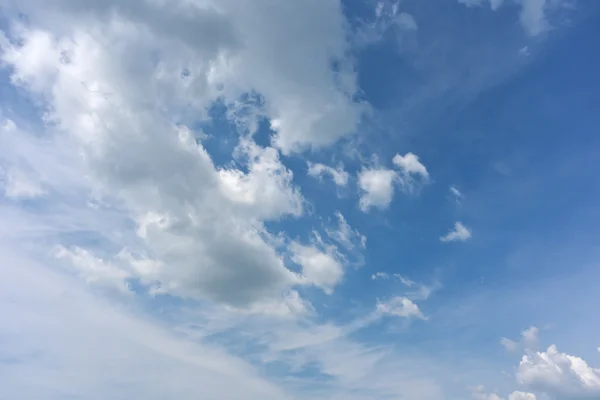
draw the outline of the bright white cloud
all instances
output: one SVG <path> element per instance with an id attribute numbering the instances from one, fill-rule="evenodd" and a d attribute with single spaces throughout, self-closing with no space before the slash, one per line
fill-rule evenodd
<path id="1" fill-rule="evenodd" d="M 291 259 L 302 267 L 302 276 L 307 282 L 323 289 L 326 293 L 331 294 L 334 288 L 342 278 L 344 273 L 343 267 L 338 257 L 334 248 L 319 249 L 317 245 L 305 246 L 295 242 L 290 245 Z"/>
<path id="2" fill-rule="evenodd" d="M 373 208 L 386 209 L 393 199 L 394 191 L 394 181 L 398 178 L 395 171 L 383 168 L 375 168 L 373 169 L 363 169 L 358 175 L 358 185 L 361 192 L 359 206 L 362 211 L 366 212 Z"/>
<path id="3" fill-rule="evenodd" d="M 517 381 L 521 384 L 536 390 L 542 391 L 558 398 L 572 398 L 591 399 L 600 397 L 600 370 L 590 366 L 582 358 L 559 352 L 555 345 L 550 345 L 546 351 L 534 352 L 523 356 L 516 372 Z"/>
<path id="4" fill-rule="evenodd" d="M 453 242 L 457 241 L 464 242 L 468 240 L 473 236 L 470 230 L 460 222 L 457 221 L 454 226 L 455 227 L 445 235 L 439 238 L 443 242 Z"/>
<path id="5" fill-rule="evenodd" d="M 403 156 L 397 153 L 393 158 L 394 165 L 398 167 L 404 176 L 419 176 L 423 179 L 427 180 L 429 178 L 429 174 L 425 166 L 419 161 L 419 157 L 414 154 L 410 152 Z"/>
<path id="6" fill-rule="evenodd" d="M 349 178 L 349 174 L 344 169 L 341 165 L 335 168 L 319 163 L 314 163 L 308 162 L 308 175 L 316 178 L 321 179 L 325 175 L 329 175 L 337 186 L 346 186 L 348 182 Z"/>
<path id="7" fill-rule="evenodd" d="M 381 315 L 385 315 L 410 318 L 413 317 L 424 320 L 427 319 L 423 314 L 417 304 L 405 297 L 396 296 L 384 302 L 377 302 L 376 312 Z"/>

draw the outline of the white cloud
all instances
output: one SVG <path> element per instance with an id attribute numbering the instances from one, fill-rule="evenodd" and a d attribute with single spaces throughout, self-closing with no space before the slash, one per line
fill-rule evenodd
<path id="1" fill-rule="evenodd" d="M 425 166 L 419 161 L 419 157 L 414 154 L 409 152 L 405 155 L 396 154 L 393 158 L 393 162 L 401 171 L 402 175 L 407 176 L 416 175 L 414 176 L 419 176 L 425 180 L 429 178 L 429 174 Z"/>
<path id="2" fill-rule="evenodd" d="M 125 294 L 133 294 L 128 283 L 127 279 L 131 278 L 131 274 L 124 270 L 100 258 L 94 256 L 87 251 L 78 247 L 71 250 L 59 245 L 54 252 L 56 258 L 68 260 L 71 266 L 84 281 L 90 284 L 102 286 L 106 288 L 113 289 Z"/>
<path id="3" fill-rule="evenodd" d="M 238 307 L 246 307 L 278 297 L 300 282 L 300 277 L 286 268 L 273 237 L 264 227 L 263 222 L 302 214 L 302 195 L 292 184 L 292 174 L 281 162 L 276 149 L 258 146 L 249 139 L 242 140 L 237 151 L 246 170 L 230 167 L 216 168 L 201 142 L 195 140 L 194 133 L 182 125 L 175 126 L 154 109 L 170 109 L 189 101 L 196 102 L 204 99 L 177 72 L 186 59 L 208 49 L 190 48 L 184 37 L 165 36 L 157 40 L 152 29 L 142 29 L 135 25 L 106 24 L 100 20 L 84 25 L 75 21 L 68 31 L 71 36 L 60 38 L 47 31 L 33 28 L 21 28 L 17 33 L 21 40 L 5 47 L 2 60 L 13 68 L 13 80 L 34 94 L 47 99 L 48 116 L 72 143 L 72 153 L 83 155 L 86 164 L 77 166 L 78 173 L 93 180 L 96 195 L 120 206 L 128 217 L 136 221 L 142 247 L 131 249 L 131 254 L 144 254 L 145 263 L 153 268 L 130 268 L 137 278 L 151 285 L 158 292 L 193 298 L 206 298 Z M 157 67 L 151 62 L 153 51 L 162 51 L 166 55 Z M 210 97 L 209 81 L 198 80 L 193 84 L 203 85 L 202 94 Z M 47 136 L 57 141 L 63 138 L 61 133 L 49 131 Z M 215 43 L 206 42 L 209 50 Z M 198 69 L 206 63 L 198 61 Z M 56 165 L 64 160 L 53 159 Z"/>
<path id="4" fill-rule="evenodd" d="M 470 230 L 460 222 L 457 221 L 454 226 L 454 229 L 450 230 L 447 234 L 439 238 L 443 242 L 450 242 L 459 241 L 464 242 L 468 240 L 473 236 Z"/>
<path id="5" fill-rule="evenodd" d="M 342 278 L 344 273 L 343 266 L 339 260 L 335 249 L 330 247 L 324 249 L 320 249 L 315 245 L 308 246 L 302 245 L 294 241 L 289 248 L 291 252 L 291 259 L 302 267 L 302 276 L 308 284 L 312 284 L 321 288 L 328 294 L 332 293 L 335 286 L 339 283 Z"/>
<path id="6" fill-rule="evenodd" d="M 326 227 L 325 229 L 326 235 L 338 243 L 344 248 L 349 251 L 359 251 L 366 248 L 367 238 L 356 229 L 353 229 L 348 223 L 342 214 L 337 210 L 335 214 L 338 223 L 337 227 Z"/>
<path id="7" fill-rule="evenodd" d="M 499 395 L 495 393 L 486 393 L 484 388 L 482 385 L 472 388 L 472 392 L 471 395 L 474 400 L 504 400 L 504 398 Z M 532 393 L 517 391 L 515 391 L 508 395 L 508 400 L 536 400 L 536 395 Z"/>
<path id="8" fill-rule="evenodd" d="M 385 302 L 377 302 L 376 312 L 381 315 L 386 315 L 409 318 L 413 317 L 424 320 L 427 319 L 420 310 L 417 304 L 405 297 L 395 296 Z"/>
<path id="9" fill-rule="evenodd" d="M 180 333 L 175 334 L 166 329 L 164 324 L 140 315 L 133 315 L 125 303 L 118 306 L 92 295 L 75 280 L 52 269 L 48 263 L 41 264 L 2 246 L 3 261 L 0 265 L 0 334 L 3 338 L 0 348 L 3 360 L 15 360 L 0 363 L 1 386 L 0 397 L 10 399 L 41 399 L 58 400 L 66 397 L 91 399 L 144 398 L 148 399 L 175 398 L 184 400 L 197 398 L 201 386 L 203 398 L 211 400 L 232 398 L 280 400 L 294 398 L 280 387 L 264 379 L 253 366 L 212 344 L 184 339 Z"/>
<path id="10" fill-rule="evenodd" d="M 394 193 L 394 181 L 398 178 L 395 171 L 383 168 L 375 168 L 373 169 L 363 169 L 358 175 L 358 184 L 361 194 L 359 202 L 359 206 L 362 211 L 366 212 L 373 208 L 384 209 L 388 207 L 392 200 Z"/>
<path id="11" fill-rule="evenodd" d="M 464 197 L 464 195 L 456 186 L 452 185 L 449 189 L 451 194 L 452 194 L 457 202 L 460 202 Z"/>
<path id="12" fill-rule="evenodd" d="M 14 199 L 29 199 L 38 197 L 44 195 L 45 191 L 37 180 L 32 174 L 15 168 L 10 168 L 6 174 L 4 185 L 4 193 L 6 197 Z"/>
<path id="13" fill-rule="evenodd" d="M 521 333 L 524 343 L 527 348 L 531 348 L 536 346 L 538 341 L 539 331 L 538 327 L 532 326 Z"/>
<path id="14" fill-rule="evenodd" d="M 372 280 L 382 279 L 386 280 L 389 279 L 389 274 L 388 274 L 384 272 L 377 272 L 371 275 L 371 277 Z"/>
<path id="15" fill-rule="evenodd" d="M 262 219 L 278 218 L 286 214 L 297 216 L 301 215 L 303 210 L 303 199 L 299 189 L 292 186 L 293 174 L 280 161 L 278 152 L 272 148 L 262 148 L 250 141 L 244 140 L 237 150 L 248 157 L 247 167 L 248 174 L 234 168 L 224 168 L 219 170 L 221 188 L 227 197 L 241 207 L 247 208 L 250 214 Z"/>
<path id="16" fill-rule="evenodd" d="M 508 400 L 536 400 L 536 395 L 532 393 L 525 392 L 519 391 L 514 391 L 509 395 Z"/>
<path id="17" fill-rule="evenodd" d="M 546 9 L 548 5 L 547 0 L 521 0 L 522 6 L 519 18 L 522 25 L 526 32 L 531 36 L 536 36 L 550 28 L 550 25 L 546 17 Z"/>
<path id="18" fill-rule="evenodd" d="M 314 163 L 308 162 L 308 175 L 316 178 L 321 179 L 325 175 L 330 175 L 334 182 L 338 186 L 346 186 L 348 182 L 349 178 L 349 174 L 345 171 L 342 164 L 335 168 L 330 167 L 320 163 Z"/>
<path id="19" fill-rule="evenodd" d="M 590 366 L 582 358 L 559 352 L 555 345 L 551 345 L 545 352 L 532 352 L 523 356 L 516 372 L 517 381 L 527 387 L 547 393 L 558 398 L 570 398 L 591 399 L 600 397 L 600 370 Z"/>
<path id="20" fill-rule="evenodd" d="M 412 15 L 408 13 L 403 12 L 399 14 L 398 15 L 395 20 L 396 24 L 403 29 L 411 31 L 414 31 L 418 29 L 418 27 L 417 23 L 415 19 Z"/>
<path id="21" fill-rule="evenodd" d="M 205 1 L 202 5 L 182 1 L 168 7 L 160 2 L 131 1 L 126 4 L 110 1 L 100 3 L 89 1 L 75 3 L 56 0 L 49 2 L 27 0 L 19 3 L 20 10 L 28 15 L 32 25 L 67 35 L 71 32 L 81 30 L 96 34 L 101 30 L 107 37 L 98 41 L 109 43 L 108 37 L 118 36 L 125 40 L 119 45 L 127 57 L 125 46 L 132 50 L 129 40 L 136 38 L 135 56 L 143 56 L 137 63 L 139 76 L 133 80 L 139 84 L 152 82 L 147 89 L 162 97 L 169 96 L 179 104 L 194 96 L 191 104 L 204 105 L 222 95 L 228 102 L 237 100 L 241 93 L 255 91 L 265 97 L 264 111 L 277 133 L 273 142 L 285 152 L 328 145 L 347 134 L 353 133 L 366 106 L 353 101 L 352 96 L 357 90 L 356 75 L 347 56 L 348 45 L 344 17 L 339 3 L 312 0 L 308 2 L 279 4 L 274 7 L 267 2 L 240 3 L 236 1 Z M 52 38 L 46 37 L 44 46 L 40 46 L 26 73 L 36 73 L 54 54 Z M 156 70 L 155 82 L 143 78 L 156 67 L 145 62 L 150 51 L 158 51 L 163 56 Z M 335 72 L 331 68 L 330 60 L 338 60 L 340 67 Z M 48 71 L 43 76 L 46 81 L 53 79 L 54 74 Z M 187 79 L 181 79 L 181 69 L 187 68 Z M 134 62 L 132 54 L 121 61 Z M 106 87 L 93 86 L 106 94 Z M 292 39 L 298 46 L 287 46 Z M 302 22 L 312 20 L 310 28 Z M 118 46 L 110 45 L 112 51 Z"/>

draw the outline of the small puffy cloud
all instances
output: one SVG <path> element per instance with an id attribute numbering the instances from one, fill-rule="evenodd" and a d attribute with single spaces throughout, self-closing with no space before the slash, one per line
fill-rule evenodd
<path id="1" fill-rule="evenodd" d="M 456 221 L 454 227 L 454 228 L 445 235 L 439 238 L 443 242 L 453 242 L 457 241 L 464 242 L 468 240 L 473 236 L 470 230 L 460 222 Z"/>
<path id="2" fill-rule="evenodd" d="M 509 395 L 508 400 L 536 400 L 536 395 L 532 393 L 519 391 L 514 391 Z"/>
<path id="3" fill-rule="evenodd" d="M 388 274 L 384 272 L 377 272 L 373 274 L 372 273 L 371 278 L 372 280 L 383 279 L 389 279 L 389 274 Z"/>
<path id="4" fill-rule="evenodd" d="M 392 200 L 394 193 L 394 182 L 397 178 L 396 172 L 392 170 L 383 168 L 375 168 L 373 169 L 363 169 L 358 176 L 358 185 L 361 193 L 359 202 L 359 206 L 362 211 L 366 212 L 373 208 L 384 209 L 388 207 Z"/>
<path id="5" fill-rule="evenodd" d="M 349 178 L 349 174 L 344 169 L 341 165 L 335 168 L 319 163 L 314 163 L 308 162 L 308 175 L 320 179 L 325 175 L 329 175 L 337 186 L 346 186 L 348 182 Z"/>
<path id="6" fill-rule="evenodd" d="M 414 154 L 410 152 L 405 155 L 396 154 L 392 160 L 395 166 L 397 166 L 401 171 L 402 175 L 408 176 L 412 175 L 416 176 L 420 176 L 424 179 L 429 179 L 429 174 L 425 166 L 419 161 L 419 157 Z"/>
<path id="7" fill-rule="evenodd" d="M 323 250 L 314 245 L 306 246 L 293 241 L 289 248 L 292 260 L 302 267 L 302 276 L 306 283 L 314 285 L 324 290 L 326 294 L 331 294 L 334 288 L 342 278 L 344 274 L 343 267 L 336 254 L 335 249 L 329 248 Z"/>
<path id="8" fill-rule="evenodd" d="M 378 302 L 376 308 L 376 314 L 408 318 L 412 317 L 424 320 L 427 319 L 420 310 L 417 304 L 405 297 L 395 296 L 385 302 Z"/>
<path id="9" fill-rule="evenodd" d="M 254 215 L 265 219 L 278 218 L 284 215 L 301 215 L 303 210 L 303 199 L 299 190 L 292 185 L 293 173 L 281 163 L 278 151 L 271 147 L 263 148 L 250 141 L 243 141 L 238 148 L 238 153 L 242 154 L 248 158 L 248 174 L 236 169 L 220 169 L 219 176 L 222 190 L 224 195 L 241 207 L 246 208 Z"/>
<path id="10" fill-rule="evenodd" d="M 519 383 L 527 387 L 544 392 L 557 398 L 569 398 L 592 399 L 600 398 L 600 369 L 589 366 L 586 361 L 578 357 L 559 352 L 555 345 L 551 345 L 545 352 L 533 352 L 523 356 L 517 370 L 516 376 Z"/>

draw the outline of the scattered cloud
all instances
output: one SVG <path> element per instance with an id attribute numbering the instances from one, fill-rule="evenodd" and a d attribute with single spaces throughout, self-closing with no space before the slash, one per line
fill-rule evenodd
<path id="1" fill-rule="evenodd" d="M 396 296 L 384 302 L 377 302 L 376 312 L 380 315 L 384 315 L 409 318 L 413 317 L 424 320 L 428 319 L 423 314 L 417 304 L 405 297 Z"/>
<path id="2" fill-rule="evenodd" d="M 523 356 L 516 373 L 518 383 L 527 387 L 547 393 L 558 398 L 598 398 L 600 394 L 600 369 L 592 368 L 582 358 L 559 352 L 555 345 L 551 345 L 545 352 L 531 352 Z"/>
<path id="3" fill-rule="evenodd" d="M 393 198 L 394 192 L 394 181 L 398 178 L 395 171 L 383 168 L 374 168 L 372 169 L 364 169 L 358 173 L 358 185 L 361 192 L 359 206 L 362 211 L 367 212 L 372 208 L 384 209 L 388 207 Z"/>
<path id="4" fill-rule="evenodd" d="M 552 28 L 547 18 L 547 13 L 549 9 L 558 6 L 563 0 L 519 0 L 516 2 L 520 7 L 519 19 L 523 28 L 528 35 L 534 37 Z M 468 7 L 482 6 L 487 3 L 490 3 L 490 8 L 494 11 L 498 10 L 505 3 L 504 0 L 473 0 L 458 0 L 458 2 Z"/>
<path id="5" fill-rule="evenodd" d="M 393 163 L 400 170 L 399 179 L 400 184 L 407 190 L 411 190 L 415 183 L 415 177 L 417 177 L 424 181 L 429 180 L 429 174 L 425 166 L 419 161 L 419 157 L 410 152 L 405 155 L 396 154 L 393 159 Z"/>
<path id="6" fill-rule="evenodd" d="M 347 186 L 349 178 L 349 174 L 345 171 L 342 165 L 340 165 L 335 168 L 330 167 L 320 163 L 314 163 L 308 162 L 308 175 L 316 178 L 321 179 L 325 175 L 329 175 L 337 186 Z"/>
<path id="7" fill-rule="evenodd" d="M 450 230 L 447 234 L 439 238 L 443 242 L 453 242 L 457 241 L 464 242 L 468 240 L 473 236 L 470 230 L 460 222 L 457 221 L 454 226 L 454 229 Z"/>
<path id="8" fill-rule="evenodd" d="M 452 185 L 449 189 L 450 192 L 453 196 L 456 202 L 459 203 L 464 199 L 464 195 L 456 186 Z"/>
<path id="9" fill-rule="evenodd" d="M 548 5 L 548 0 L 522 0 L 522 6 L 519 18 L 522 25 L 526 32 L 531 36 L 536 36 L 546 31 L 551 27 L 546 17 L 546 9 Z"/>

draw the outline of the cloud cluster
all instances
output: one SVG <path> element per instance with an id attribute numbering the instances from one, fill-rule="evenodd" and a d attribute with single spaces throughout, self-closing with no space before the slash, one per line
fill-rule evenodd
<path id="1" fill-rule="evenodd" d="M 388 207 L 392 200 L 394 195 L 396 185 L 399 185 L 402 190 L 409 193 L 412 192 L 417 183 L 426 183 L 429 178 L 429 174 L 426 168 L 419 160 L 417 156 L 410 152 L 405 155 L 396 154 L 393 158 L 393 163 L 398 169 L 394 170 L 382 167 L 371 167 L 363 168 L 358 174 L 358 185 L 360 192 L 359 206 L 362 211 L 367 212 L 372 208 L 384 209 Z"/>
<path id="2" fill-rule="evenodd" d="M 28 14 L 28 24 L 15 23 L 12 30 L 1 36 L 2 62 L 11 72 L 11 81 L 42 101 L 46 131 L 26 133 L 36 148 L 47 142 L 68 142 L 68 152 L 82 156 L 73 167 L 88 179 L 89 186 L 78 185 L 79 192 L 121 211 L 122 218 L 135 224 L 135 238 L 102 263 L 89 249 L 64 247 L 56 254 L 67 260 L 90 282 L 105 282 L 126 291 L 126 279 L 136 279 L 154 294 L 165 293 L 192 299 L 208 299 L 236 308 L 252 307 L 286 295 L 296 285 L 315 284 L 329 291 L 341 276 L 341 266 L 331 252 L 315 253 L 297 243 L 290 251 L 303 267 L 301 274 L 289 270 L 285 263 L 286 248 L 280 248 L 278 233 L 269 232 L 264 223 L 303 215 L 304 197 L 293 184 L 293 173 L 280 161 L 280 153 L 328 145 L 354 130 L 364 107 L 351 99 L 356 89 L 352 69 L 331 70 L 331 60 L 346 61 L 345 26 L 339 3 L 315 1 L 289 4 L 222 2 L 199 4 L 184 1 L 168 5 L 146 1 L 110 2 L 74 2 L 57 0 L 43 6 L 34 0 L 19 3 L 19 11 Z M 204 118 L 203 110 L 218 100 L 233 104 L 248 92 L 258 92 L 265 101 L 255 112 L 268 118 L 275 133 L 270 146 L 260 147 L 250 135 L 240 138 L 233 163 L 217 166 L 202 143 L 204 136 L 190 128 L 196 118 Z M 34 197 L 44 193 L 35 180 L 44 178 L 10 169 L 6 176 L 5 193 L 11 197 Z M 252 132 L 252 122 L 241 119 L 234 121 L 243 132 Z M 53 177 L 56 191 L 64 190 L 56 180 L 60 173 Z M 286 46 L 291 37 L 298 46 Z M 311 28 L 299 21 L 312 20 Z M 67 163 L 55 157 L 54 164 Z"/>

